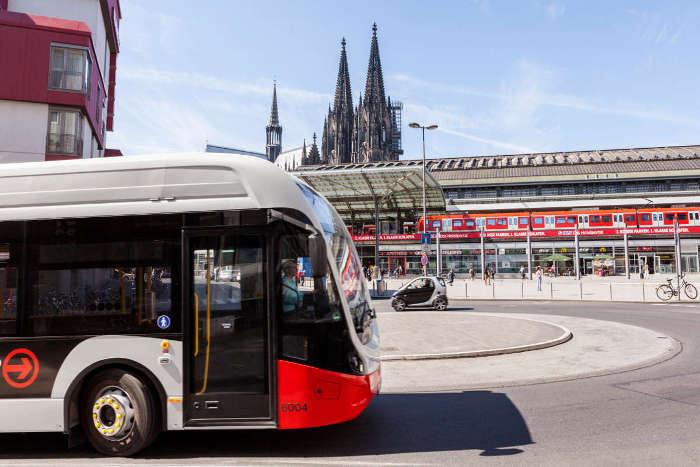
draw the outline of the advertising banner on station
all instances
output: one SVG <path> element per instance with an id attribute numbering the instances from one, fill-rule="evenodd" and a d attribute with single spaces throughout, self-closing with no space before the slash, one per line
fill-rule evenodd
<path id="1" fill-rule="evenodd" d="M 674 227 L 648 227 L 579 229 L 577 234 L 581 237 L 613 236 L 632 235 L 653 235 L 666 236 L 673 235 Z M 576 234 L 576 229 L 565 229 L 553 230 L 537 230 L 533 231 L 521 230 L 485 231 L 483 237 L 494 239 L 526 239 L 529 235 L 530 239 L 545 238 L 573 238 Z M 381 234 L 378 239 L 383 242 L 421 241 L 421 233 L 414 234 Z M 480 232 L 440 232 L 440 240 L 480 239 Z M 678 230 L 680 234 L 700 233 L 700 226 L 680 226 Z M 359 243 L 374 241 L 375 235 L 353 235 L 353 241 Z"/>

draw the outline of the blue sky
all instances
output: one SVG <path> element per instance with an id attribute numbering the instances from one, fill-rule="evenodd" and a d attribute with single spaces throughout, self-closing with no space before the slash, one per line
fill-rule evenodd
<path id="1" fill-rule="evenodd" d="M 263 151 L 273 79 L 277 78 L 284 150 L 298 146 L 314 132 L 321 133 L 323 120 L 334 91 L 341 38 L 346 37 L 354 100 L 364 88 L 372 24 L 376 20 L 387 95 L 404 103 L 404 158 L 420 156 L 419 133 L 406 127 L 410 120 L 438 124 L 440 129 L 429 134 L 427 149 L 429 157 L 692 144 L 700 144 L 700 1 L 513 1 L 263 1 L 225 0 L 189 1 L 121 0 L 123 16 L 117 74 L 115 132 L 108 136 L 108 146 L 122 149 L 127 154 L 202 150 L 206 142 Z"/>

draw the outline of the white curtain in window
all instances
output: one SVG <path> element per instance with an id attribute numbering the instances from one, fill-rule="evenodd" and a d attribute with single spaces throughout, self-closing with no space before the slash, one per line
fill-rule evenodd
<path id="1" fill-rule="evenodd" d="M 83 49 L 53 46 L 51 50 L 50 79 L 50 87 L 57 89 L 62 89 L 74 91 L 87 91 L 87 85 L 88 69 L 89 65 L 87 51 Z"/>
<path id="2" fill-rule="evenodd" d="M 80 113 L 75 111 L 53 110 L 50 111 L 47 144 L 47 151 L 52 153 L 73 154 L 80 154 L 81 150 L 81 144 L 82 118 Z"/>

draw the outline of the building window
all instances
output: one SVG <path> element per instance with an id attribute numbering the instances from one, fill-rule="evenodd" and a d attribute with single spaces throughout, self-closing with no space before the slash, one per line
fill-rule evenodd
<path id="1" fill-rule="evenodd" d="M 49 87 L 51 89 L 73 91 L 85 93 L 89 93 L 89 86 L 90 60 L 87 49 L 75 47 L 51 45 Z"/>
<path id="2" fill-rule="evenodd" d="M 49 112 L 49 116 L 47 142 L 47 153 L 52 153 L 82 155 L 82 116 L 80 111 L 74 110 L 50 108 Z"/>

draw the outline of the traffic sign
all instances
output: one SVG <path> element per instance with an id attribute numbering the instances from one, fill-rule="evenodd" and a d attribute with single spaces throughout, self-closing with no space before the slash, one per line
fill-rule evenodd
<path id="1" fill-rule="evenodd" d="M 18 389 L 23 389 L 32 385 L 38 377 L 40 366 L 39 362 L 35 354 L 30 350 L 23 348 L 19 348 L 11 351 L 2 361 L 2 375 L 9 386 Z"/>
<path id="2" fill-rule="evenodd" d="M 422 233 L 421 236 L 421 244 L 425 244 L 430 245 L 431 243 L 431 234 L 429 233 Z"/>

